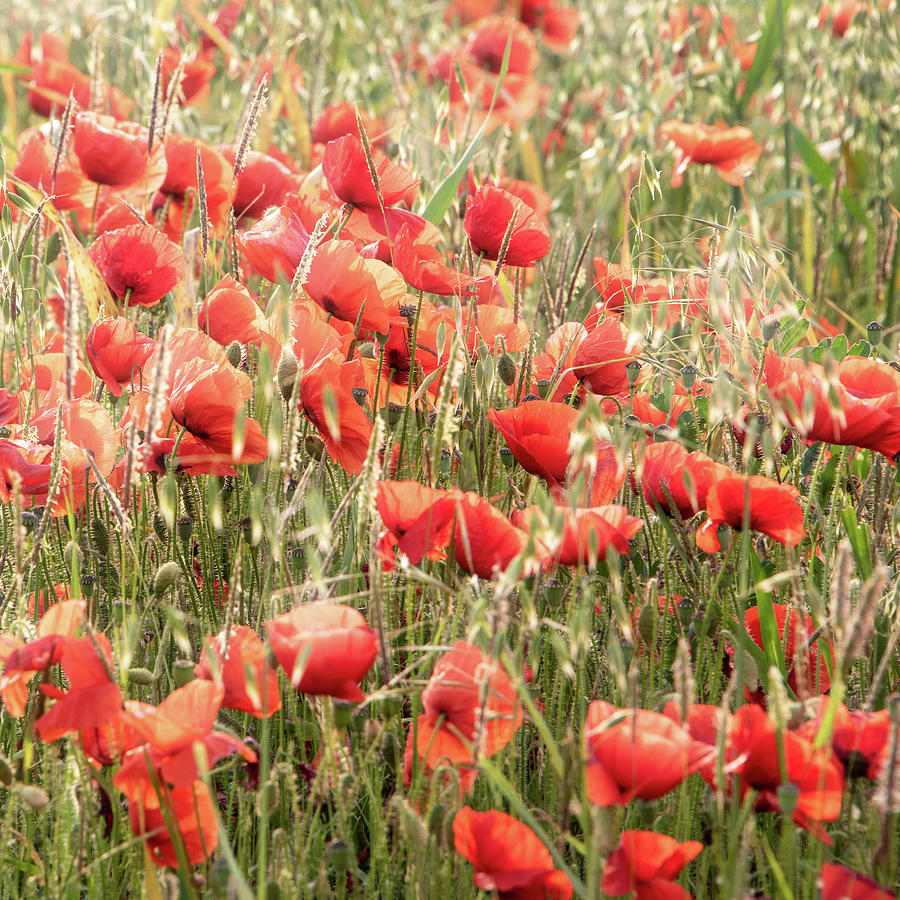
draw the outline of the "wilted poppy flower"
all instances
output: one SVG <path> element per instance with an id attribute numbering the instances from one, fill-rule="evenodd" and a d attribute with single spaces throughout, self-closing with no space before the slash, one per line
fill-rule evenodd
<path id="1" fill-rule="evenodd" d="M 150 852 L 150 857 L 157 866 L 178 868 L 180 863 L 175 841 L 169 828 L 176 828 L 178 833 L 177 840 L 183 845 L 189 865 L 196 865 L 205 861 L 215 850 L 219 839 L 217 814 L 209 790 L 201 779 L 186 785 L 180 785 L 164 791 L 165 813 L 160 806 L 152 807 L 133 800 L 129 805 L 129 816 L 131 828 L 135 835 L 144 837 Z"/>
<path id="2" fill-rule="evenodd" d="M 726 762 L 739 780 L 741 800 L 750 789 L 757 791 L 755 807 L 758 811 L 780 811 L 781 803 L 778 788 L 787 781 L 797 788 L 796 804 L 791 814 L 796 823 L 827 843 L 832 842 L 820 823 L 835 821 L 840 815 L 844 784 L 842 773 L 829 748 L 814 749 L 814 744 L 789 731 L 783 731 L 778 737 L 775 724 L 761 707 L 749 703 L 743 706 L 733 715 L 726 745 Z"/>
<path id="3" fill-rule="evenodd" d="M 475 646 L 464 641 L 457 641 L 451 650 L 442 656 L 437 663 L 421 699 L 424 712 L 417 720 L 415 742 L 418 758 L 434 771 L 442 760 L 455 765 L 472 763 L 476 755 L 492 756 L 504 748 L 522 724 L 523 713 L 513 684 L 500 664 L 486 656 Z"/>
<path id="4" fill-rule="evenodd" d="M 812 617 L 790 608 L 784 604 L 772 603 L 780 645 L 783 649 L 788 685 L 794 692 L 806 695 L 827 693 L 831 686 L 831 682 L 821 644 L 811 639 L 816 631 Z M 759 607 L 750 607 L 744 614 L 743 623 L 750 637 L 759 648 L 764 649 Z M 806 676 L 806 682 L 801 689 L 797 679 L 798 675 L 795 657 L 797 642 L 801 621 L 801 614 L 805 635 L 802 646 L 806 647 L 805 658 L 802 669 Z"/>
<path id="5" fill-rule="evenodd" d="M 701 763 L 690 736 L 678 725 L 666 716 L 647 710 L 618 709 L 610 704 L 599 700 L 590 704 L 585 726 L 585 741 L 587 752 L 587 790 L 589 801 L 600 806 L 624 805 L 636 798 L 651 800 L 660 797 L 672 790 L 699 768 Z"/>
<path id="6" fill-rule="evenodd" d="M 88 252 L 113 294 L 130 305 L 151 306 L 158 302 L 183 279 L 184 258 L 181 249 L 150 225 L 137 223 L 100 236 L 90 247 Z"/>
<path id="7" fill-rule="evenodd" d="M 300 406 L 317 429 L 332 459 L 340 465 L 350 474 L 357 474 L 361 471 L 367 455 L 373 428 L 372 423 L 354 397 L 354 389 L 365 386 L 365 374 L 359 358 L 342 364 L 332 357 L 325 357 L 303 376 L 300 387 Z"/>
<path id="8" fill-rule="evenodd" d="M 494 186 L 483 186 L 467 199 L 464 226 L 474 252 L 492 260 L 498 259 L 510 221 L 514 223 L 504 259 L 504 265 L 530 267 L 550 251 L 550 238 L 546 227 L 531 209 L 516 196 Z"/>
<path id="9" fill-rule="evenodd" d="M 673 440 L 645 445 L 638 469 L 640 487 L 648 503 L 658 506 L 671 514 L 675 511 L 686 520 L 705 507 L 709 490 L 716 479 L 726 473 L 731 474 L 731 470 L 700 451 L 689 452 Z"/>
<path id="10" fill-rule="evenodd" d="M 403 552 L 413 564 L 418 564 L 425 555 L 432 559 L 444 559 L 445 551 L 451 540 L 457 500 L 462 494 L 456 490 L 445 491 L 433 489 L 414 481 L 385 481 L 377 483 L 375 500 L 376 507 L 386 529 L 378 540 L 378 552 L 386 571 L 391 571 L 395 564 L 395 547 Z"/>
<path id="11" fill-rule="evenodd" d="M 857 357 L 848 357 L 836 365 L 836 378 L 829 381 L 822 366 L 794 358 L 782 359 L 770 352 L 766 357 L 764 372 L 766 388 L 775 403 L 780 407 L 788 421 L 808 440 L 872 449 L 892 459 L 900 450 L 900 374 L 884 363 Z"/>
<path id="12" fill-rule="evenodd" d="M 533 400 L 505 410 L 488 409 L 487 418 L 500 431 L 513 455 L 527 472 L 544 478 L 551 487 L 563 484 L 570 459 L 569 446 L 571 435 L 579 414 L 577 409 L 566 404 L 539 400 Z"/>
<path id="13" fill-rule="evenodd" d="M 761 476 L 746 476 L 735 474 L 718 480 L 710 487 L 706 502 L 708 519 L 698 530 L 696 535 L 697 545 L 706 552 L 717 552 L 721 547 L 717 532 L 718 526 L 724 523 L 736 529 L 747 527 L 765 534 L 787 546 L 795 546 L 804 538 L 803 511 L 798 502 L 800 491 L 794 486 Z"/>
<path id="14" fill-rule="evenodd" d="M 502 900 L 569 900 L 574 893 L 569 877 L 554 867 L 552 857 L 544 844 L 530 828 L 508 815 L 498 811 L 478 812 L 465 805 L 456 814 L 453 820 L 454 845 L 457 852 L 474 865 L 474 884 L 477 889 L 493 892 Z"/>
<path id="15" fill-rule="evenodd" d="M 679 156 L 672 178 L 672 187 L 681 186 L 684 172 L 691 163 L 709 164 L 714 166 L 726 182 L 740 187 L 760 157 L 763 148 L 754 140 L 751 129 L 741 126 L 729 128 L 722 125 L 709 126 L 670 120 L 660 126 L 660 136 L 678 145 Z"/>
<path id="16" fill-rule="evenodd" d="M 231 634 L 226 643 L 224 632 L 207 640 L 200 661 L 194 668 L 196 678 L 222 682 L 224 693 L 221 703 L 223 707 L 246 712 L 258 718 L 266 718 L 282 708 L 277 673 L 268 663 L 268 651 L 254 631 L 245 625 L 232 626 Z"/>
<path id="17" fill-rule="evenodd" d="M 897 895 L 868 877 L 841 865 L 830 863 L 823 863 L 820 874 L 821 886 L 821 900 L 897 900 Z"/>
<path id="18" fill-rule="evenodd" d="M 617 318 L 608 318 L 600 321 L 580 343 L 573 359 L 573 367 L 576 375 L 593 394 L 614 396 L 628 391 L 631 384 L 626 364 L 637 359 L 642 350 L 641 342 L 629 334 L 628 330 Z"/>
<path id="19" fill-rule="evenodd" d="M 296 213 L 285 205 L 271 210 L 248 230 L 237 238 L 244 256 L 254 269 L 270 282 L 291 281 L 311 238 Z"/>
<path id="20" fill-rule="evenodd" d="M 365 696 L 358 686 L 375 661 L 379 641 L 374 630 L 368 627 L 362 613 L 339 603 L 320 601 L 303 604 L 286 613 L 269 620 L 267 624 L 268 642 L 279 663 L 297 690 L 308 695 L 326 695 L 353 702 L 361 701 Z"/>
<path id="21" fill-rule="evenodd" d="M 361 139 L 358 135 L 352 133 L 331 141 L 326 145 L 322 159 L 322 170 L 333 192 L 340 200 L 362 208 L 376 210 L 384 206 L 392 206 L 405 200 L 412 202 L 418 183 L 406 169 L 390 160 L 383 152 L 376 148 L 370 148 L 372 154 L 378 185 L 377 193 Z"/>
<path id="22" fill-rule="evenodd" d="M 157 343 L 151 338 L 137 332 L 133 323 L 121 317 L 96 320 L 89 333 L 86 344 L 86 355 L 94 372 L 101 378 L 112 396 L 120 396 L 124 388 L 141 385 L 143 378 L 143 367 L 155 349 Z"/>
<path id="23" fill-rule="evenodd" d="M 605 894 L 614 897 L 635 893 L 635 900 L 689 900 L 691 894 L 673 881 L 679 874 L 704 848 L 699 841 L 678 842 L 669 836 L 647 831 L 624 831 L 621 836 L 619 843 L 609 856 L 602 877 L 602 889 Z"/>
<path id="24" fill-rule="evenodd" d="M 76 114 L 73 131 L 73 149 L 86 176 L 94 183 L 119 188 L 134 184 L 148 172 L 148 130 L 137 123 L 118 122 L 112 117 L 86 112 Z M 159 144 L 154 150 L 153 154 L 158 163 L 164 165 L 163 147 Z M 159 182 L 147 186 L 148 191 L 157 189 L 162 180 L 163 168 L 158 164 Z"/>

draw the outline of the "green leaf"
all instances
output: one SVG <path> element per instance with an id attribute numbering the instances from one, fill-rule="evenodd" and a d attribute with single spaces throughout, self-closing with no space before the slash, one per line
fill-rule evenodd
<path id="1" fill-rule="evenodd" d="M 512 41 L 511 35 L 507 43 L 496 86 L 488 112 L 481 126 L 462 156 L 431 198 L 423 214 L 424 218 L 434 224 L 439 224 L 456 195 L 459 186 L 485 132 L 492 112 L 500 92 L 508 70 Z"/>
<path id="2" fill-rule="evenodd" d="M 851 507 L 846 507 L 842 512 L 842 520 L 853 554 L 859 573 L 863 580 L 867 580 L 871 576 L 872 564 L 872 557 L 867 530 L 857 519 L 856 511 Z"/>
<path id="3" fill-rule="evenodd" d="M 762 641 L 768 667 L 776 666 L 782 674 L 786 674 L 785 660 L 779 631 L 774 609 L 772 594 L 760 587 L 761 583 L 767 579 L 767 575 L 755 552 L 751 550 L 749 556 L 752 572 L 756 585 L 755 589 Z"/>
<path id="4" fill-rule="evenodd" d="M 834 179 L 834 173 L 831 167 L 824 159 L 808 136 L 792 124 L 792 136 L 797 152 L 818 184 L 826 190 L 830 190 Z"/>
<path id="5" fill-rule="evenodd" d="M 785 355 L 795 347 L 806 334 L 809 328 L 809 323 L 807 319 L 803 318 L 799 318 L 782 327 L 779 342 L 779 351 L 781 355 Z"/>
<path id="6" fill-rule="evenodd" d="M 839 334 L 832 340 L 831 350 L 835 361 L 840 362 L 846 357 L 849 350 L 849 343 L 845 334 Z"/>

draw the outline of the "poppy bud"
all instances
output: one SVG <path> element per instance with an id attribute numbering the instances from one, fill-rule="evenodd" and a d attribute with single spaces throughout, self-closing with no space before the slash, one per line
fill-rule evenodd
<path id="1" fill-rule="evenodd" d="M 155 534 L 162 543 L 167 543 L 168 539 L 168 532 L 165 518 L 161 512 L 162 511 L 157 510 L 153 517 L 152 523 Z"/>
<path id="2" fill-rule="evenodd" d="M 280 802 L 278 786 L 274 781 L 268 781 L 262 788 L 259 794 L 257 806 L 260 811 L 265 810 L 268 814 L 272 814 L 278 807 Z"/>
<path id="3" fill-rule="evenodd" d="M 761 324 L 761 331 L 764 343 L 767 344 L 771 342 L 777 333 L 780 326 L 780 319 L 774 315 L 770 315 L 763 318 Z"/>
<path id="4" fill-rule="evenodd" d="M 234 368 L 238 368 L 240 365 L 242 357 L 242 348 L 240 343 L 236 340 L 235 340 L 228 344 L 225 350 L 226 355 L 229 361 Z"/>
<path id="5" fill-rule="evenodd" d="M 441 837 L 442 830 L 446 817 L 446 808 L 439 802 L 432 805 L 428 812 L 427 821 L 427 826 L 430 833 L 437 838 Z"/>
<path id="6" fill-rule="evenodd" d="M 32 809 L 36 811 L 41 811 L 49 804 L 49 797 L 45 791 L 34 785 L 22 785 L 17 788 L 17 792 L 21 800 Z"/>
<path id="7" fill-rule="evenodd" d="M 155 575 L 154 579 L 153 590 L 156 597 L 160 597 L 171 587 L 172 587 L 181 574 L 181 568 L 177 562 L 170 561 L 160 566 Z"/>
<path id="8" fill-rule="evenodd" d="M 642 641 L 645 645 L 650 646 L 654 640 L 654 632 L 656 629 L 656 611 L 652 604 L 647 604 L 641 610 L 638 617 L 637 629 Z"/>
<path id="9" fill-rule="evenodd" d="M 154 684 L 156 680 L 156 676 L 148 669 L 141 667 L 136 667 L 128 670 L 128 679 L 139 685 L 149 686 Z"/>
<path id="10" fill-rule="evenodd" d="M 392 731 L 385 729 L 381 734 L 380 753 L 385 764 L 391 769 L 396 769 L 400 758 L 400 752 L 399 743 L 396 737 Z"/>
<path id="11" fill-rule="evenodd" d="M 12 784 L 14 780 L 14 772 L 8 759 L 2 754 L 0 754 L 0 781 L 3 785 L 8 786 Z"/>
<path id="12" fill-rule="evenodd" d="M 346 842 L 339 839 L 329 843 L 326 848 L 326 855 L 331 866 L 338 872 L 345 872 L 349 866 L 351 857 L 350 848 Z"/>
<path id="13" fill-rule="evenodd" d="M 179 659 L 173 663 L 173 679 L 177 687 L 183 687 L 194 679 L 194 663 L 189 660 Z"/>
<path id="14" fill-rule="evenodd" d="M 178 538 L 181 543 L 186 544 L 190 541 L 193 529 L 193 524 L 191 518 L 185 516 L 178 519 L 176 526 L 176 533 Z"/>
<path id="15" fill-rule="evenodd" d="M 786 815 L 792 815 L 796 809 L 800 796 L 800 792 L 797 786 L 791 782 L 787 782 L 778 786 L 777 790 L 778 804 L 782 813 Z"/>
<path id="16" fill-rule="evenodd" d="M 103 521 L 98 518 L 92 518 L 91 523 L 91 531 L 92 543 L 95 550 L 102 555 L 108 554 L 110 547 L 110 538 L 108 529 Z"/>
<path id="17" fill-rule="evenodd" d="M 279 884 L 273 880 L 266 883 L 264 895 L 266 900 L 280 900 L 281 896 L 281 892 Z"/>
<path id="18" fill-rule="evenodd" d="M 334 724 L 336 728 L 345 729 L 349 726 L 356 704 L 351 702 L 335 699 L 333 703 Z"/>
<path id="19" fill-rule="evenodd" d="M 500 357 L 497 364 L 497 372 L 502 382 L 509 387 L 515 384 L 517 376 L 517 368 L 515 362 L 508 354 L 504 353 Z"/>
<path id="20" fill-rule="evenodd" d="M 358 355 L 362 358 L 374 359 L 376 357 L 375 350 L 375 345 L 373 341 L 369 341 L 358 344 L 356 350 Z"/>
<path id="21" fill-rule="evenodd" d="M 276 381 L 282 397 L 289 402 L 293 394 L 295 381 L 298 370 L 298 364 L 296 358 L 293 353 L 289 348 L 285 347 L 282 352 L 277 365 L 276 376 Z"/>

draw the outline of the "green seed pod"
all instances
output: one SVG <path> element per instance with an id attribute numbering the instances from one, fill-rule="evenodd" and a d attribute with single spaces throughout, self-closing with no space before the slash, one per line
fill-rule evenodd
<path id="1" fill-rule="evenodd" d="M 194 664 L 191 660 L 179 659 L 174 661 L 172 671 L 173 679 L 178 687 L 183 687 L 194 679 Z"/>
<path id="2" fill-rule="evenodd" d="M 638 617 L 637 629 L 643 643 L 648 646 L 652 645 L 654 640 L 654 632 L 657 628 L 656 623 L 657 615 L 657 611 L 652 604 L 647 604 L 641 610 Z"/>
<path id="3" fill-rule="evenodd" d="M 102 519 L 94 517 L 91 521 L 91 539 L 93 547 L 99 554 L 104 555 L 108 554 L 110 549 L 110 536 L 109 531 L 105 523 Z"/>
<path id="4" fill-rule="evenodd" d="M 264 894 L 265 900 L 280 900 L 281 896 L 281 892 L 279 884 L 274 881 L 270 881 L 265 884 Z"/>
<path id="5" fill-rule="evenodd" d="M 349 844 L 339 839 L 329 843 L 326 848 L 326 856 L 330 865 L 338 872 L 342 872 L 346 871 L 350 864 L 351 858 L 351 852 Z"/>
<path id="6" fill-rule="evenodd" d="M 242 348 L 240 343 L 235 340 L 228 345 L 225 350 L 226 356 L 233 367 L 238 368 L 240 365 L 242 357 Z"/>
<path id="7" fill-rule="evenodd" d="M 548 379 L 541 379 L 536 382 L 537 391 L 541 399 L 547 399 L 549 395 L 552 384 Z"/>
<path id="8" fill-rule="evenodd" d="M 375 347 L 375 343 L 370 341 L 368 342 L 364 342 L 357 345 L 356 351 L 359 356 L 363 358 L 368 358 L 372 359 L 376 358 Z"/>
<path id="9" fill-rule="evenodd" d="M 799 799 L 800 792 L 798 787 L 794 784 L 790 782 L 785 782 L 777 788 L 777 796 L 779 809 L 785 815 L 791 816 L 796 809 Z"/>
<path id="10" fill-rule="evenodd" d="M 511 449 L 508 446 L 500 447 L 499 453 L 501 462 L 506 470 L 511 470 L 515 465 L 515 459 Z"/>
<path id="11" fill-rule="evenodd" d="M 92 598 L 97 582 L 97 578 L 92 575 L 85 575 L 81 577 L 80 582 L 81 593 L 84 598 L 88 600 Z"/>
<path id="12" fill-rule="evenodd" d="M 34 785 L 21 785 L 17 788 L 17 792 L 22 801 L 32 809 L 36 811 L 42 811 L 49 803 L 49 795 L 42 789 Z"/>
<path id="13" fill-rule="evenodd" d="M 435 838 L 440 838 L 446 817 L 446 810 L 442 803 L 436 802 L 431 807 L 428 813 L 427 820 L 427 826 L 429 831 Z"/>
<path id="14" fill-rule="evenodd" d="M 779 318 L 774 315 L 770 315 L 763 318 L 761 324 L 761 330 L 764 343 L 767 344 L 773 340 L 777 333 L 781 323 Z"/>
<path id="15" fill-rule="evenodd" d="M 401 757 L 399 743 L 392 731 L 385 729 L 382 733 L 381 739 L 380 752 L 382 758 L 386 765 L 391 769 L 395 769 Z"/>
<path id="16" fill-rule="evenodd" d="M 83 560 L 83 553 L 78 544 L 73 541 L 68 541 L 64 549 L 64 560 L 70 571 L 74 571 L 75 567 L 81 568 Z"/>
<path id="17" fill-rule="evenodd" d="M 502 382 L 509 387 L 513 386 L 516 382 L 518 374 L 516 363 L 509 354 L 503 353 L 500 357 L 497 364 L 497 372 Z"/>
<path id="18" fill-rule="evenodd" d="M 697 368 L 691 364 L 687 364 L 682 368 L 680 373 L 683 385 L 689 390 L 692 388 L 695 382 L 698 372 Z"/>
<path id="19" fill-rule="evenodd" d="M 178 563 L 172 561 L 165 563 L 158 569 L 154 578 L 153 590 L 156 597 L 162 596 L 169 588 L 173 586 L 181 574 L 181 568 Z"/>
<path id="20" fill-rule="evenodd" d="M 178 519 L 176 526 L 176 533 L 179 540 L 182 544 L 186 544 L 191 540 L 193 529 L 193 523 L 191 518 L 185 516 Z"/>
<path id="21" fill-rule="evenodd" d="M 282 352 L 277 365 L 276 372 L 276 382 L 282 397 L 289 402 L 293 394 L 294 385 L 298 370 L 298 363 L 292 351 L 286 347 Z"/>
<path id="22" fill-rule="evenodd" d="M 626 374 L 630 385 L 633 386 L 636 384 L 641 368 L 641 363 L 636 359 L 631 359 L 625 364 Z"/>
<path id="23" fill-rule="evenodd" d="M 348 727 L 356 707 L 356 703 L 336 699 L 333 701 L 334 721 L 335 727 L 343 729 Z"/>
<path id="24" fill-rule="evenodd" d="M 39 523 L 39 519 L 32 511 L 23 511 L 21 515 L 21 522 L 26 531 L 30 533 L 33 532 Z"/>
<path id="25" fill-rule="evenodd" d="M 129 680 L 141 685 L 148 686 L 153 685 L 156 680 L 155 675 L 148 669 L 141 667 L 135 667 L 128 670 L 128 676 Z"/>

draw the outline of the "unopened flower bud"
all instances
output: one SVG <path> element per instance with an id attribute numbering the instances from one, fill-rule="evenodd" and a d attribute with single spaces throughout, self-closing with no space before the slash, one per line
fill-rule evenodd
<path id="1" fill-rule="evenodd" d="M 141 667 L 136 667 L 128 670 L 128 680 L 140 685 L 149 686 L 154 684 L 156 680 L 155 675 L 148 669 Z"/>
<path id="2" fill-rule="evenodd" d="M 512 386 L 516 383 L 517 375 L 517 367 L 513 359 L 507 353 L 503 353 L 499 358 L 497 364 L 497 372 L 502 382 L 508 387 Z"/>
<path id="3" fill-rule="evenodd" d="M 294 385 L 298 370 L 298 364 L 295 356 L 290 348 L 285 347 L 279 359 L 276 370 L 276 382 L 280 393 L 286 401 L 290 401 L 293 394 Z"/>
<path id="4" fill-rule="evenodd" d="M 780 326 L 780 320 L 778 316 L 774 315 L 768 315 L 762 319 L 761 326 L 762 337 L 765 344 L 770 343 L 776 335 Z"/>
<path id="5" fill-rule="evenodd" d="M 183 687 L 194 679 L 194 663 L 189 660 L 181 659 L 177 659 L 173 664 L 173 679 L 177 687 Z"/>
<path id="6" fill-rule="evenodd" d="M 92 517 L 90 526 L 92 543 L 95 550 L 100 554 L 105 556 L 109 553 L 110 547 L 110 537 L 108 529 L 104 521 L 100 518 Z"/>
<path id="7" fill-rule="evenodd" d="M 161 597 L 169 588 L 173 586 L 181 574 L 181 568 L 177 562 L 169 561 L 159 567 L 154 578 L 153 590 L 156 597 Z"/>

